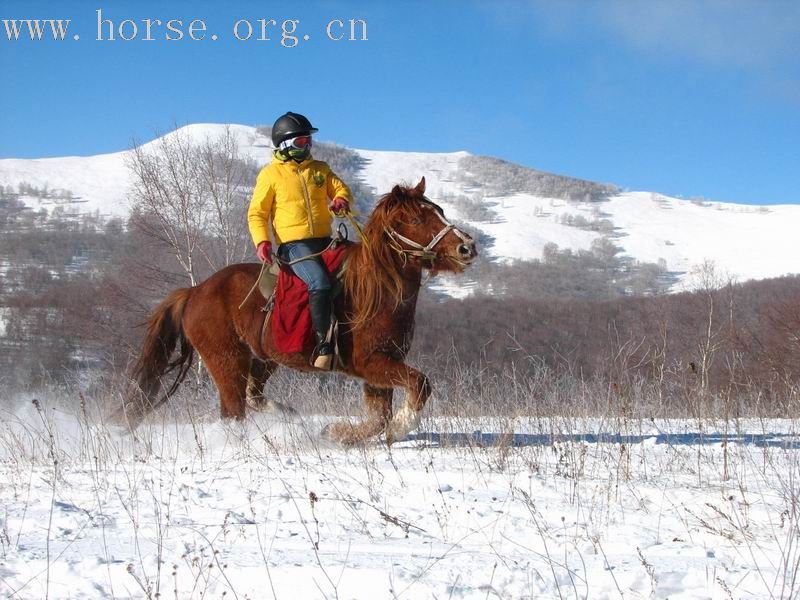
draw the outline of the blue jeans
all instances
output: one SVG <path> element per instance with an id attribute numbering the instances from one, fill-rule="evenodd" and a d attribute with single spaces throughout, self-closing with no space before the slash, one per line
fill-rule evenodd
<path id="1" fill-rule="evenodd" d="M 329 274 L 320 256 L 296 263 L 290 267 L 298 277 L 306 283 L 310 292 L 330 290 L 331 286 Z M 289 242 L 280 245 L 278 249 L 278 257 L 285 262 L 290 262 L 322 251 L 330 244 L 331 238 L 314 238 Z"/>

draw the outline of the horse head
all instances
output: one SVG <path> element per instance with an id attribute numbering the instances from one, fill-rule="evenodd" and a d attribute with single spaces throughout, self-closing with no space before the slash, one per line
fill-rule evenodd
<path id="1" fill-rule="evenodd" d="M 424 176 L 414 188 L 396 185 L 388 195 L 383 198 L 376 208 L 374 215 L 382 229 L 383 240 L 402 260 L 414 263 L 421 267 L 435 272 L 444 271 L 462 272 L 477 257 L 477 249 L 473 238 L 447 220 L 442 209 L 425 196 L 425 180 Z"/>
<path id="2" fill-rule="evenodd" d="M 350 321 L 354 328 L 362 328 L 374 317 L 382 312 L 391 311 L 412 299 L 415 304 L 422 271 L 426 269 L 433 273 L 442 271 L 461 272 L 474 261 L 477 251 L 474 240 L 447 220 L 441 208 L 425 197 L 425 177 L 414 187 L 396 186 L 378 202 L 364 229 L 364 242 L 353 249 L 350 266 L 345 274 L 345 287 L 353 300 L 354 312 Z"/>

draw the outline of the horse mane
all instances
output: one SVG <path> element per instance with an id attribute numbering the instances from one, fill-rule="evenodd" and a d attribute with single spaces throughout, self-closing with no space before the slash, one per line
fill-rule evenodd
<path id="1" fill-rule="evenodd" d="M 385 238 L 385 231 L 399 220 L 413 219 L 419 202 L 431 203 L 413 188 L 402 188 L 396 185 L 390 193 L 383 196 L 375 207 L 364 228 L 364 236 L 367 241 L 355 246 L 349 258 L 349 264 L 344 277 L 345 288 L 352 300 L 353 313 L 349 322 L 354 329 L 358 329 L 375 317 L 386 301 L 391 301 L 395 310 L 403 301 L 403 278 L 393 254 L 395 251 Z"/>

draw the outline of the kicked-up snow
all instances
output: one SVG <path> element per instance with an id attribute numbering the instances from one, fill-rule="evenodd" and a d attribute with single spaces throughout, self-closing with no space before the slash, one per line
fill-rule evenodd
<path id="1" fill-rule="evenodd" d="M 423 420 L 422 429 L 429 433 L 387 449 L 380 441 L 346 451 L 317 437 L 323 418 L 279 422 L 257 414 L 243 424 L 153 421 L 131 435 L 46 407 L 4 415 L 0 431 L 0 596 L 18 598 L 408 598 L 792 598 L 797 596 L 799 463 L 794 421 L 718 423 L 519 419 L 478 423 L 444 418 Z M 472 443 L 457 442 L 453 432 L 471 432 L 471 426 L 494 431 L 495 436 L 471 436 Z"/>

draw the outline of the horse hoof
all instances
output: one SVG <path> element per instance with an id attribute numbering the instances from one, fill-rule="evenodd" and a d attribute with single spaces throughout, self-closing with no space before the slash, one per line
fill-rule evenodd
<path id="1" fill-rule="evenodd" d="M 345 445 L 340 429 L 337 423 L 328 423 L 320 430 L 320 437 L 329 442 Z"/>
<path id="2" fill-rule="evenodd" d="M 334 441 L 331 434 L 332 423 L 327 423 L 320 431 L 320 437 L 328 441 Z"/>
<path id="3" fill-rule="evenodd" d="M 270 406 L 269 407 L 270 402 L 262 397 L 252 397 L 248 396 L 246 399 L 246 403 L 248 407 L 252 410 L 259 412 L 263 412 L 269 410 Z"/>
<path id="4" fill-rule="evenodd" d="M 388 423 L 384 433 L 387 445 L 391 446 L 392 444 L 406 439 L 410 433 L 419 427 L 420 421 L 420 412 L 412 409 L 406 404 L 402 409 L 395 414 L 392 420 Z"/>
<path id="5" fill-rule="evenodd" d="M 261 397 L 248 397 L 246 400 L 248 407 L 253 410 L 259 412 L 267 412 L 272 413 L 286 417 L 295 416 L 298 414 L 296 410 L 291 407 L 274 400 L 268 400 Z"/>
<path id="6" fill-rule="evenodd" d="M 320 436 L 331 442 L 339 444 L 347 448 L 352 447 L 364 441 L 356 435 L 354 427 L 348 423 L 329 423 L 321 429 Z"/>

